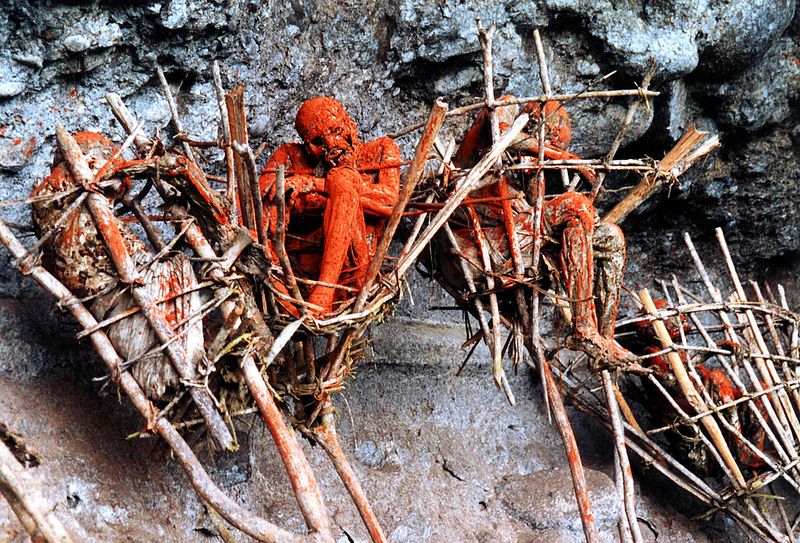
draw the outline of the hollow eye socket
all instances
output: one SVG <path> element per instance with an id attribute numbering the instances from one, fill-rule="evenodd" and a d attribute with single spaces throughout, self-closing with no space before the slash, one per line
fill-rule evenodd
<path id="1" fill-rule="evenodd" d="M 311 140 L 311 144 L 317 146 L 322 146 L 324 145 L 324 141 L 322 137 L 318 136 Z"/>

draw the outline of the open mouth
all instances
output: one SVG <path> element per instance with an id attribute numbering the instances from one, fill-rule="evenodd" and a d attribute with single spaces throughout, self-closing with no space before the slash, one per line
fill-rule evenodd
<path id="1" fill-rule="evenodd" d="M 343 148 L 336 148 L 328 151 L 326 155 L 326 159 L 330 164 L 335 166 L 338 162 L 341 157 L 345 155 L 347 150 Z"/>

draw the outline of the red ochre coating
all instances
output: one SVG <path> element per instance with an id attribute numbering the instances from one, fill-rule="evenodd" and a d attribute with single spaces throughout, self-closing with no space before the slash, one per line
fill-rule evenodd
<path id="1" fill-rule="evenodd" d="M 741 390 L 736 386 L 722 369 L 711 369 L 701 363 L 695 363 L 694 367 L 702 385 L 717 405 L 727 404 L 743 397 Z M 763 452 L 766 451 L 766 435 L 763 429 L 757 425 L 750 427 L 742 423 L 754 415 L 743 404 L 725 411 L 727 417 L 731 420 L 731 412 L 735 413 L 733 420 L 735 429 Z M 640 347 L 635 350 L 641 356 L 650 355 L 664 351 L 651 323 L 643 320 L 633 324 Z M 655 370 L 655 375 L 665 386 L 669 390 L 674 381 L 666 352 L 647 360 L 647 367 Z M 758 469 L 765 466 L 765 462 L 743 443 L 741 439 L 735 436 L 730 436 L 737 451 L 738 462 L 743 466 L 752 469 Z M 680 341 L 681 327 L 685 333 L 692 329 L 685 315 L 680 315 L 680 328 L 675 319 L 669 319 L 664 322 L 672 341 Z M 719 348 L 727 349 L 734 353 L 740 352 L 741 348 L 740 344 L 727 340 L 722 340 L 716 343 Z M 677 396 L 677 403 L 687 413 L 694 414 L 694 410 L 685 398 Z M 666 300 L 658 299 L 653 302 L 658 310 L 668 307 Z M 684 365 L 688 366 L 688 352 L 681 349 L 678 353 Z M 764 419 L 769 419 L 766 411 L 759 405 L 758 407 Z M 766 383 L 761 383 L 762 388 L 766 388 Z"/>
<path id="2" fill-rule="evenodd" d="M 616 318 L 620 287 L 624 271 L 625 251 L 624 237 L 617 226 L 609 224 L 598 224 L 597 213 L 590 198 L 576 192 L 568 192 L 547 200 L 544 205 L 541 235 L 561 240 L 560 259 L 561 276 L 567 295 L 571 301 L 573 337 L 578 346 L 612 364 L 635 363 L 636 357 L 613 341 L 613 324 Z M 572 135 L 571 121 L 566 111 L 559 102 L 549 101 L 544 103 L 528 103 L 523 109 L 531 115 L 533 128 L 530 134 L 522 132 L 513 145 L 513 149 L 535 163 L 539 154 L 538 128 L 544 110 L 545 136 L 544 156 L 549 159 L 575 159 L 580 158 L 567 151 Z M 468 131 L 454 158 L 455 165 L 464 168 L 472 167 L 491 146 L 490 114 L 487 110 L 482 110 Z M 497 204 L 483 206 L 485 219 L 503 221 L 506 236 L 510 237 L 518 218 L 531 215 L 531 208 L 522 209 L 519 201 L 513 202 L 517 209 L 512 209 L 511 201 L 506 199 Z M 475 194 L 471 197 L 506 197 L 509 193 L 509 180 L 502 179 Z M 512 124 L 518 113 L 516 105 L 496 109 L 501 132 Z M 578 169 L 590 181 L 594 179 L 594 171 Z M 469 232 L 461 232 L 466 244 L 474 243 Z M 595 278 L 595 261 L 599 262 L 601 278 Z M 521 255 L 510 254 L 513 260 L 524 260 Z M 527 230 L 532 229 L 528 221 Z"/>
<path id="3" fill-rule="evenodd" d="M 339 284 L 359 288 L 387 220 L 397 199 L 400 185 L 400 150 L 393 140 L 386 136 L 364 144 L 359 142 L 356 126 L 338 101 L 329 97 L 316 97 L 305 102 L 298 111 L 295 126 L 304 143 L 287 143 L 278 148 L 268 162 L 260 179 L 260 186 L 270 230 L 274 233 L 277 219 L 277 209 L 275 181 L 277 166 L 284 165 L 286 173 L 285 191 L 288 197 L 285 220 L 288 234 L 286 243 L 295 273 L 299 276 L 331 284 Z M 308 301 L 320 308 L 316 313 L 332 312 L 334 302 L 346 298 L 346 290 L 316 284 L 309 290 Z"/>
<path id="4" fill-rule="evenodd" d="M 158 302 L 157 307 L 171 327 L 179 330 L 199 306 L 194 275 L 189 262 L 177 257 L 152 263 L 152 253 L 111 211 L 114 202 L 129 189 L 130 181 L 125 177 L 118 185 L 85 187 L 108 198 L 108 213 L 95 220 L 85 204 L 79 207 L 58 227 L 57 222 L 69 206 L 79 197 L 80 191 L 58 199 L 48 198 L 69 191 L 79 185 L 58 152 L 51 173 L 31 192 L 31 197 L 43 197 L 32 203 L 34 225 L 39 238 L 55 229 L 51 239 L 43 245 L 43 264 L 75 295 L 81 297 L 97 296 L 89 308 L 99 321 L 134 306 L 133 299 L 126 293 L 115 264 L 113 253 L 117 253 L 143 267 L 141 279 L 143 285 Z M 161 398 L 167 388 L 177 386 L 179 377 L 163 354 L 144 355 L 156 345 L 156 338 L 145 319 L 138 313 L 106 327 L 106 332 L 122 357 L 128 359 L 142 357 L 132 369 L 133 376 L 151 399 Z M 110 140 L 97 133 L 80 132 L 73 135 L 96 181 L 112 177 L 119 168 L 135 163 L 112 159 L 117 150 Z M 202 344 L 202 327 L 190 326 L 182 341 L 193 364 Z"/>
<path id="5" fill-rule="evenodd" d="M 84 206 L 72 215 L 44 248 L 44 264 L 74 293 L 82 297 L 97 293 L 116 281 L 117 274 L 102 237 L 97 229 L 89 212 Z M 97 172 L 112 156 L 117 148 L 105 137 L 94 132 L 77 132 L 74 136 L 93 172 Z M 50 230 L 64 211 L 77 197 L 76 193 L 68 197 L 33 202 L 33 222 L 39 236 Z M 54 167 L 46 178 L 34 188 L 30 197 L 46 197 L 70 190 L 77 185 L 66 164 L 57 153 Z M 124 228 L 126 242 L 136 251 L 144 250 L 131 233 Z M 124 179 L 121 188 L 126 191 L 129 181 Z M 108 199 L 113 200 L 116 194 Z"/>

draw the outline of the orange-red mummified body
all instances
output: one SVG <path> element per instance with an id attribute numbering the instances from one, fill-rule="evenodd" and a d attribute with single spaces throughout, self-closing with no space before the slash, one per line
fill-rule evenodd
<path id="1" fill-rule="evenodd" d="M 645 359 L 645 366 L 655 371 L 654 375 L 666 390 L 672 394 L 679 407 L 691 416 L 697 413 L 681 392 L 677 384 L 667 357 L 652 325 L 647 320 L 632 323 L 631 328 L 636 334 L 624 342 L 639 356 L 657 355 Z M 695 385 L 703 387 L 717 405 L 729 404 L 743 397 L 742 391 L 736 386 L 722 369 L 710 368 L 700 361 L 693 364 L 699 380 Z M 753 415 L 747 408 L 746 404 L 742 403 L 723 412 L 739 433 L 764 453 L 766 451 L 766 435 L 762 427 L 753 421 Z M 765 466 L 765 462 L 737 436 L 733 435 L 729 438 L 737 452 L 737 460 L 744 467 L 756 470 Z M 657 393 L 653 393 L 649 406 L 651 413 L 656 417 L 662 417 L 666 423 L 673 423 L 675 416 L 674 408 Z M 679 341 L 681 336 L 681 327 L 684 333 L 693 330 L 685 315 L 680 315 L 680 327 L 675 319 L 664 320 L 668 333 L 673 341 Z M 708 469 L 709 460 L 706 454 L 688 442 L 678 447 L 700 468 Z M 742 346 L 728 340 L 717 341 L 717 347 L 728 349 L 735 354 Z M 689 366 L 688 351 L 681 349 L 678 353 L 684 365 Z M 662 299 L 654 301 L 657 309 L 667 308 L 667 302 Z M 769 415 L 759 406 L 761 415 L 766 421 Z M 674 441 L 684 439 L 676 434 Z M 761 383 L 762 388 L 766 388 L 765 384 Z"/>
<path id="2" fill-rule="evenodd" d="M 381 234 L 385 221 L 390 215 L 398 195 L 400 182 L 399 168 L 401 152 L 392 139 L 385 137 L 363 144 L 359 142 L 355 125 L 339 102 L 332 98 L 318 97 L 306 101 L 298 111 L 295 126 L 304 143 L 287 143 L 278 148 L 270 159 L 260 179 L 260 186 L 272 232 L 277 222 L 277 211 L 275 181 L 278 166 L 285 166 L 288 203 L 284 219 L 288 228 L 287 247 L 296 275 L 328 284 L 311 287 L 308 301 L 319 308 L 316 313 L 332 312 L 334 301 L 343 298 L 343 290 L 328 285 L 341 284 L 356 288 L 360 286 Z"/>
<path id="3" fill-rule="evenodd" d="M 613 341 L 613 326 L 616 316 L 620 289 L 625 263 L 625 243 L 621 230 L 615 225 L 600 222 L 592 201 L 586 196 L 576 192 L 563 193 L 545 200 L 541 229 L 535 232 L 532 222 L 532 208 L 522 199 L 508 199 L 509 195 L 521 194 L 520 187 L 514 187 L 511 180 L 502 175 L 495 183 L 476 193 L 474 198 L 497 196 L 500 203 L 480 206 L 486 236 L 492 245 L 492 253 L 501 255 L 494 271 L 501 272 L 519 260 L 523 268 L 530 265 L 530 248 L 534 235 L 559 242 L 559 278 L 569 299 L 572 316 L 573 344 L 603 363 L 624 365 L 635 363 L 636 357 Z M 544 122 L 546 131 L 544 156 L 549 159 L 575 159 L 580 158 L 566 150 L 571 139 L 571 124 L 568 114 L 558 102 L 551 101 L 544 104 L 528 103 L 524 109 L 535 123 Z M 490 115 L 485 109 L 478 115 L 453 159 L 457 167 L 472 167 L 491 146 Z M 533 132 L 521 132 L 509 149 L 526 157 L 535 166 L 539 152 L 539 138 Z M 517 106 L 498 108 L 497 114 L 501 131 L 511 125 L 518 112 Z M 463 247 L 469 254 L 474 243 L 470 228 L 454 232 L 463 239 Z M 515 247 L 508 241 L 513 234 L 520 240 L 520 255 L 515 254 Z M 594 180 L 594 171 L 578 169 L 589 180 Z"/>

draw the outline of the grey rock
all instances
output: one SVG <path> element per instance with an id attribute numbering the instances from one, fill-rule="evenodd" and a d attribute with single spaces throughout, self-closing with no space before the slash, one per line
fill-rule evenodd
<path id="1" fill-rule="evenodd" d="M 106 48 L 118 44 L 122 38 L 122 33 L 120 27 L 117 23 L 111 23 L 100 28 L 96 38 L 96 45 L 100 48 Z"/>
<path id="2" fill-rule="evenodd" d="M 744 70 L 741 74 L 716 85 L 700 84 L 694 90 L 708 106 L 716 121 L 723 126 L 736 129 L 742 129 L 752 132 L 768 126 L 783 123 L 792 115 L 794 103 L 800 91 L 800 67 L 797 61 L 800 56 L 800 48 L 793 38 L 786 37 L 779 40 L 763 57 L 758 64 Z"/>
<path id="3" fill-rule="evenodd" d="M 91 39 L 84 35 L 78 34 L 76 35 L 71 35 L 65 38 L 63 44 L 66 50 L 73 53 L 80 53 L 89 49 L 91 45 Z"/>
<path id="4" fill-rule="evenodd" d="M 622 2 L 583 0 L 548 0 L 547 5 L 551 11 L 571 14 L 581 19 L 587 31 L 595 38 L 601 41 L 606 52 L 613 56 L 615 66 L 622 68 L 633 74 L 641 75 L 646 71 L 651 58 L 657 62 L 659 78 L 670 79 L 689 74 L 698 64 L 698 55 L 696 39 L 698 19 L 706 3 L 688 1 L 647 3 L 628 0 Z"/>
<path id="5" fill-rule="evenodd" d="M 700 61 L 700 69 L 704 76 L 717 81 L 742 71 L 754 64 L 758 64 L 762 56 L 791 23 L 795 10 L 796 0 L 754 0 L 718 2 L 709 1 L 701 19 L 701 31 L 699 35 Z"/>
<path id="6" fill-rule="evenodd" d="M 44 60 L 42 56 L 37 54 L 18 54 L 13 56 L 13 59 L 17 62 L 21 64 L 29 67 L 38 69 L 42 68 Z"/>
<path id="7" fill-rule="evenodd" d="M 187 24 L 189 17 L 187 2 L 186 0 L 170 0 L 166 8 L 160 10 L 161 16 L 161 21 L 164 27 L 172 30 L 176 30 L 182 28 Z"/>
<path id="8" fill-rule="evenodd" d="M 25 89 L 25 83 L 17 81 L 4 81 L 0 83 L 0 98 L 9 98 L 21 94 Z"/>
<path id="9" fill-rule="evenodd" d="M 582 534 L 581 522 L 571 485 L 571 476 L 568 468 L 561 467 L 522 475 L 509 476 L 497 487 L 498 494 L 508 512 L 537 532 L 554 533 L 574 533 L 577 538 Z M 586 469 L 586 479 L 598 530 L 606 533 L 605 540 L 612 541 L 614 537 L 609 537 L 609 533 L 617 523 L 620 507 L 613 481 L 603 473 Z"/>
<path id="10" fill-rule="evenodd" d="M 0 138 L 0 171 L 13 172 L 17 172 L 21 170 L 26 163 L 28 163 L 35 151 L 37 143 L 34 138 L 23 139 L 21 138 Z"/>

